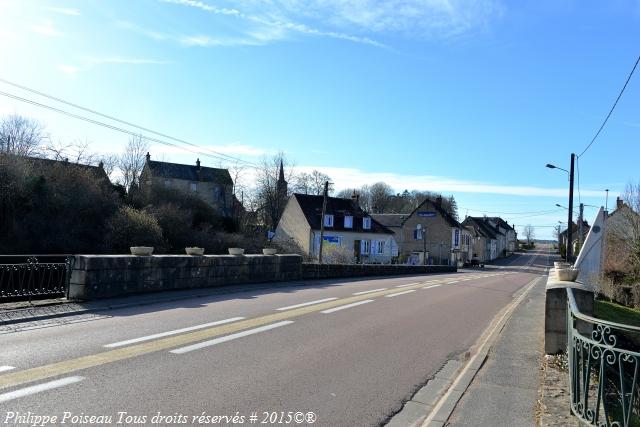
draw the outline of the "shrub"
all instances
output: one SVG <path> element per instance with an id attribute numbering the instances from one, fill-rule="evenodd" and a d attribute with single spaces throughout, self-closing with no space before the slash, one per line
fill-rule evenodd
<path id="1" fill-rule="evenodd" d="M 352 250 L 348 249 L 347 247 L 335 245 L 325 245 L 323 248 L 323 262 L 330 264 L 351 264 L 355 263 L 355 257 Z"/>
<path id="2" fill-rule="evenodd" d="M 156 252 L 164 252 L 166 248 L 166 243 L 163 237 L 161 228 L 155 217 L 145 211 L 126 206 L 123 206 L 112 216 L 108 222 L 106 239 L 107 245 L 113 252 L 120 253 L 129 253 L 129 246 L 153 246 Z"/>

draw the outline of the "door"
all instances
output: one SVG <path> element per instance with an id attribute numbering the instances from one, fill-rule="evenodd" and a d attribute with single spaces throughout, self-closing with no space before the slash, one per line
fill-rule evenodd
<path id="1" fill-rule="evenodd" d="M 354 240 L 354 255 L 357 262 L 360 262 L 361 248 L 361 240 Z"/>

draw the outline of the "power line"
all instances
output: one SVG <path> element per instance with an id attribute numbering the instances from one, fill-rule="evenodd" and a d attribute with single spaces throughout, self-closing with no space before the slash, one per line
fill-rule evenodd
<path id="1" fill-rule="evenodd" d="M 513 215 L 528 214 L 547 213 L 551 211 L 547 210 L 534 211 L 512 212 L 500 212 L 483 210 L 467 208 L 464 208 L 465 210 L 477 212 L 489 213 L 505 215 Z"/>
<path id="2" fill-rule="evenodd" d="M 617 104 L 625 90 L 637 66 L 640 61 L 640 56 L 639 55 L 626 81 L 614 103 L 604 121 L 591 141 L 583 151 L 578 157 L 582 156 L 591 146 L 595 141 L 604 127 L 608 120 L 612 114 Z"/>
<path id="3" fill-rule="evenodd" d="M 139 133 L 83 116 L 45 104 L 12 94 L 0 91 L 0 95 L 24 102 L 62 114 L 74 118 L 81 120 L 116 131 L 124 133 L 133 136 L 139 136 Z M 146 140 L 164 145 L 169 146 L 212 158 L 213 158 L 219 161 L 230 161 L 228 159 L 216 154 L 211 154 L 195 150 L 182 146 L 152 137 L 144 136 Z M 237 159 L 257 169 L 258 166 L 250 162 Z M 199 148 L 197 145 L 189 144 L 191 145 Z"/>
<path id="4" fill-rule="evenodd" d="M 256 165 L 248 161 L 197 145 L 188 141 L 171 136 L 164 133 L 158 132 L 148 128 L 97 111 L 63 99 L 17 83 L 12 82 L 2 78 L 0 78 L 0 82 L 13 86 L 18 88 L 38 95 L 67 105 L 120 123 L 175 141 L 197 148 L 206 150 L 217 156 L 230 160 L 247 164 L 255 167 Z M 13 96 L 3 93 L 3 95 L 12 97 L 15 99 L 20 98 L 14 95 Z"/>

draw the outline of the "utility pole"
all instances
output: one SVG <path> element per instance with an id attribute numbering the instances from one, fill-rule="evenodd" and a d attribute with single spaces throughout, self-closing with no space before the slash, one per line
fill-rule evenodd
<path id="1" fill-rule="evenodd" d="M 321 218 L 320 242 L 319 247 L 319 256 L 318 258 L 319 264 L 322 264 L 323 245 L 324 225 L 324 221 L 326 210 L 328 190 L 329 181 L 325 181 L 323 196 L 323 202 Z"/>
<path id="2" fill-rule="evenodd" d="M 583 214 L 584 204 L 580 202 L 579 209 L 579 225 L 578 223 L 579 230 L 579 234 L 578 238 L 579 246 L 580 250 L 581 250 L 583 242 Z"/>
<path id="3" fill-rule="evenodd" d="M 573 198 L 574 176 L 574 166 L 575 154 L 571 153 L 570 171 L 569 178 L 570 182 L 569 191 L 569 201 L 568 218 L 567 241 L 567 262 L 571 262 L 573 257 L 572 237 L 572 228 L 573 222 L 572 218 L 573 214 Z"/>

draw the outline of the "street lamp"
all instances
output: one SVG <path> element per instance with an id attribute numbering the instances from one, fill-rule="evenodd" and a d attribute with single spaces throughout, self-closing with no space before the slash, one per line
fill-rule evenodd
<path id="1" fill-rule="evenodd" d="M 552 164 L 546 164 L 546 167 L 552 169 L 559 169 L 564 171 L 569 174 L 569 200 L 568 217 L 567 240 L 567 261 L 569 262 L 572 258 L 572 227 L 573 205 L 573 194 L 574 172 L 574 168 L 575 154 L 571 152 L 570 163 L 570 171 L 559 167 Z"/>

